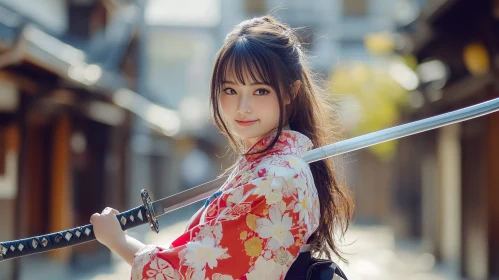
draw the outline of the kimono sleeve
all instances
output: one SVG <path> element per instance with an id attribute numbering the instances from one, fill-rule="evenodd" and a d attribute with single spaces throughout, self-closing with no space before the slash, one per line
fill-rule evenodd
<path id="1" fill-rule="evenodd" d="M 301 247 L 317 227 L 319 214 L 317 197 L 314 186 L 309 186 L 296 174 L 281 176 L 269 176 L 253 180 L 246 184 L 224 192 L 206 208 L 206 215 L 213 214 L 214 219 L 209 219 L 203 224 L 192 228 L 179 237 L 169 248 L 147 245 L 136 253 L 132 266 L 132 279 L 216 279 L 220 280 L 239 279 L 282 279 L 297 256 Z"/>

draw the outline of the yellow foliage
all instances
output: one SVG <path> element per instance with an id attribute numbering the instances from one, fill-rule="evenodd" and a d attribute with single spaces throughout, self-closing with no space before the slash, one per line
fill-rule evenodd
<path id="1" fill-rule="evenodd" d="M 479 75 L 484 74 L 488 72 L 490 67 L 490 60 L 488 52 L 484 45 L 480 43 L 471 43 L 465 47 L 463 53 L 463 57 L 466 67 L 471 74 L 475 75 Z"/>
<path id="2" fill-rule="evenodd" d="M 401 108 L 406 105 L 408 95 L 406 90 L 402 87 L 390 77 L 385 69 L 373 67 L 361 62 L 357 62 L 349 65 L 338 67 L 330 78 L 331 86 L 333 94 L 337 95 L 339 99 L 344 96 L 353 96 L 361 109 L 361 115 L 356 127 L 348 132 L 353 136 L 360 135 L 376 131 L 396 125 L 399 120 Z M 369 150 L 383 160 L 388 160 L 393 156 L 396 146 L 396 141 L 391 141 L 386 143 L 380 144 L 369 148 Z"/>
<path id="3" fill-rule="evenodd" d="M 380 33 L 375 33 L 367 34 L 364 39 L 364 44 L 367 50 L 372 53 L 375 54 L 384 54 L 392 52 L 394 48 L 393 38 L 389 32 L 378 32 Z"/>

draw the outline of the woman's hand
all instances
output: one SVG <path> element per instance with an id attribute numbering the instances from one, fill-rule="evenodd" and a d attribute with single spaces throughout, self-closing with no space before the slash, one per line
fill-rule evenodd
<path id="1" fill-rule="evenodd" d="M 115 215 L 120 213 L 113 208 L 107 207 L 100 213 L 96 213 L 91 216 L 90 221 L 93 226 L 95 235 L 97 240 L 101 243 L 109 248 L 109 249 L 114 250 L 119 247 L 123 246 L 126 242 L 126 235 L 122 230 L 118 220 Z"/>

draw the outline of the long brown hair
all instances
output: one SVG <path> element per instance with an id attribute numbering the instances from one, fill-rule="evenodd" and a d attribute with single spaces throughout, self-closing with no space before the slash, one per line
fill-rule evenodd
<path id="1" fill-rule="evenodd" d="M 331 97 L 319 85 L 318 75 L 314 74 L 308 65 L 303 48 L 294 30 L 270 16 L 265 16 L 244 21 L 235 27 L 227 36 L 223 45 L 217 54 L 213 69 L 211 81 L 211 104 L 212 116 L 217 126 L 228 139 L 233 150 L 242 153 L 242 142 L 235 140 L 221 116 L 219 99 L 226 71 L 232 71 L 240 83 L 245 84 L 244 78 L 245 70 L 253 81 L 270 85 L 277 93 L 280 111 L 279 123 L 276 136 L 266 149 L 260 152 L 265 152 L 272 148 L 277 141 L 286 120 L 288 119 L 290 128 L 303 134 L 309 138 L 316 148 L 336 141 L 339 130 L 331 117 L 334 110 L 333 104 L 327 100 Z M 354 207 L 353 200 L 350 190 L 340 183 L 333 168 L 333 163 L 331 159 L 311 163 L 310 167 L 319 196 L 321 217 L 317 231 L 308 239 L 314 253 L 331 257 L 330 251 L 334 252 L 342 261 L 348 263 L 346 259 L 342 257 L 336 243 L 337 239 L 343 237 L 352 219 Z M 293 90 L 292 86 L 296 80 L 302 81 L 299 91 Z M 289 98 L 292 102 L 284 107 L 283 98 Z"/>

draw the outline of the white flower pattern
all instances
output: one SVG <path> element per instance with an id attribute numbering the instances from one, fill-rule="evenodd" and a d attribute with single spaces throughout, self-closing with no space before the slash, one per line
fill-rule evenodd
<path id="1" fill-rule="evenodd" d="M 269 239 L 267 246 L 272 250 L 276 250 L 282 246 L 287 249 L 294 241 L 293 235 L 291 234 L 290 230 L 292 226 L 292 219 L 287 213 L 282 216 L 280 208 L 273 204 L 270 208 L 270 219 L 262 218 L 257 220 L 256 231 L 260 237 L 265 239 Z"/>
<path id="2" fill-rule="evenodd" d="M 293 213 L 298 213 L 299 215 L 299 221 L 303 221 L 305 218 L 305 222 L 308 223 L 308 216 L 306 211 L 311 207 L 310 203 L 310 199 L 302 192 L 298 190 L 298 195 L 299 199 L 295 206 L 293 210 Z"/>
<path id="3" fill-rule="evenodd" d="M 221 248 L 216 246 L 214 239 L 208 237 L 199 242 L 191 242 L 186 245 L 186 255 L 185 253 L 186 264 L 193 268 L 197 270 L 204 269 L 207 264 L 211 268 L 217 267 L 218 261 L 225 253 L 228 249 Z"/>
<path id="4" fill-rule="evenodd" d="M 147 276 L 148 276 L 147 280 L 177 280 L 181 279 L 181 277 L 179 273 L 175 270 L 173 268 L 168 262 L 162 259 L 157 256 L 155 256 L 151 262 L 149 266 L 150 266 L 150 269 L 146 271 Z"/>
<path id="5" fill-rule="evenodd" d="M 252 280 L 275 279 L 279 279 L 284 272 L 284 268 L 280 265 L 276 263 L 273 259 L 266 259 L 261 256 L 256 260 L 253 270 L 249 272 L 246 276 L 247 280 Z"/>

